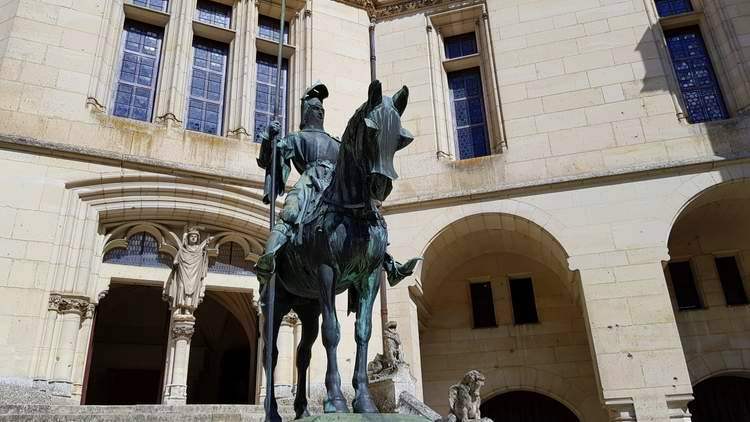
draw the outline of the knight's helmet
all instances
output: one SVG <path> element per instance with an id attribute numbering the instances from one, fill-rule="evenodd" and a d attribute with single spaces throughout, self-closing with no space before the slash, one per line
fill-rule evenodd
<path id="1" fill-rule="evenodd" d="M 321 81 L 315 81 L 305 92 L 305 93 L 301 99 L 301 118 L 300 129 L 304 129 L 308 124 L 309 119 L 316 118 L 313 114 L 314 110 L 311 109 L 318 107 L 322 109 L 323 100 L 328 97 L 329 93 L 327 88 Z M 320 126 L 322 127 L 323 122 L 321 117 Z"/>

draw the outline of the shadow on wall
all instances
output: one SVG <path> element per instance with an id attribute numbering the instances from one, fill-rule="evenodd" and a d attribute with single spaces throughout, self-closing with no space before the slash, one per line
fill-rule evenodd
<path id="1" fill-rule="evenodd" d="M 733 112 L 742 108 L 734 94 L 721 59 L 711 47 L 711 39 L 704 39 L 697 24 L 665 29 L 657 24 L 645 28 L 636 47 L 640 62 L 632 63 L 636 81 L 622 84 L 624 100 L 641 97 L 641 106 L 646 109 L 645 117 L 641 118 L 643 134 L 634 132 L 631 139 L 633 144 L 660 141 L 664 142 L 668 161 L 696 160 L 700 157 L 713 156 L 727 159 L 732 158 L 747 157 L 750 150 L 750 119 L 746 114 Z M 643 139 L 635 139 L 642 135 Z"/>

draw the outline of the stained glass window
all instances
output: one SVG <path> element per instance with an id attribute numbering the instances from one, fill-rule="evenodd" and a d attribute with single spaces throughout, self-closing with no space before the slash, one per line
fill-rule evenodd
<path id="1" fill-rule="evenodd" d="M 656 0 L 655 2 L 658 13 L 660 17 L 666 17 L 680 14 L 690 12 L 693 10 L 690 0 Z"/>
<path id="2" fill-rule="evenodd" d="M 166 11 L 168 2 L 167 0 L 133 0 L 133 4 L 139 6 L 148 8 L 164 12 Z"/>
<path id="3" fill-rule="evenodd" d="M 280 20 L 267 16 L 259 15 L 258 22 L 258 36 L 262 38 L 277 42 L 279 41 L 280 31 Z M 284 27 L 284 43 L 289 43 L 289 26 L 287 21 Z"/>
<path id="4" fill-rule="evenodd" d="M 225 82 L 228 52 L 228 47 L 224 44 L 196 37 L 193 42 L 194 53 L 188 110 L 187 128 L 193 130 L 211 134 L 220 134 L 221 125 L 224 102 Z"/>
<path id="5" fill-rule="evenodd" d="M 671 58 L 687 113 L 688 121 L 692 123 L 716 120 L 727 119 L 728 113 L 708 53 L 698 26 L 693 26 L 665 31 L 665 35 Z"/>
<path id="6" fill-rule="evenodd" d="M 162 39 L 163 29 L 128 20 L 124 23 L 122 57 L 113 110 L 115 116 L 125 117 L 143 121 L 149 121 L 152 115 Z"/>
<path id="7" fill-rule="evenodd" d="M 470 33 L 444 38 L 445 54 L 447 59 L 451 59 L 475 54 L 478 53 L 475 33 Z"/>
<path id="8" fill-rule="evenodd" d="M 245 253 L 241 246 L 234 242 L 228 242 L 220 245 L 218 257 L 210 259 L 209 266 L 209 271 L 217 273 L 237 275 L 252 275 L 253 264 L 245 259 Z"/>
<path id="9" fill-rule="evenodd" d="M 197 4 L 196 13 L 196 19 L 201 22 L 225 28 L 229 28 L 232 14 L 232 8 L 233 7 L 207 0 L 199 0 Z"/>
<path id="10" fill-rule="evenodd" d="M 255 130 L 256 141 L 258 141 L 258 135 L 264 131 L 273 118 L 274 107 L 276 98 L 277 68 L 277 58 L 273 56 L 261 53 L 258 53 L 256 57 L 256 68 L 257 72 L 256 77 L 255 118 L 254 126 Z M 281 85 L 281 97 L 279 115 L 279 119 L 282 129 L 282 136 L 285 131 L 286 115 L 287 82 L 288 68 L 288 62 L 285 58 L 282 62 Z"/>
<path id="11" fill-rule="evenodd" d="M 481 76 L 479 67 L 460 71 L 448 73 L 448 81 L 453 109 L 453 115 L 455 126 L 455 131 L 458 154 L 460 159 L 479 157 L 488 155 L 490 151 L 488 145 L 485 114 L 483 99 Z"/>
<path id="12" fill-rule="evenodd" d="M 154 237 L 145 232 L 133 234 L 128 240 L 128 244 L 126 248 L 118 248 L 108 251 L 103 258 L 103 262 L 117 264 L 150 267 L 164 267 L 168 268 L 172 266 L 173 258 L 168 254 L 160 252 L 158 242 Z"/>

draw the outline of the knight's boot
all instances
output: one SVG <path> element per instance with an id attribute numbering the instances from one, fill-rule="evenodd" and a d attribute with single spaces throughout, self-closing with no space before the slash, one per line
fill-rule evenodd
<path id="1" fill-rule="evenodd" d="M 254 270 L 260 283 L 263 284 L 270 280 L 271 277 L 276 270 L 276 255 L 278 252 L 287 241 L 286 228 L 283 224 L 277 224 L 272 231 L 265 245 L 264 254 L 260 256 L 254 268 Z"/>

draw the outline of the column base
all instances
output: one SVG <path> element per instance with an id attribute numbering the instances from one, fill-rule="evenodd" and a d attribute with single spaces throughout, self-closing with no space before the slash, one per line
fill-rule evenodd
<path id="1" fill-rule="evenodd" d="M 186 399 L 187 385 L 167 385 L 163 402 L 163 404 L 172 405 L 186 405 Z"/>
<path id="2" fill-rule="evenodd" d="M 72 397 L 72 382 L 68 381 L 58 380 L 53 380 L 49 382 L 49 390 L 52 396 L 68 398 Z"/>

